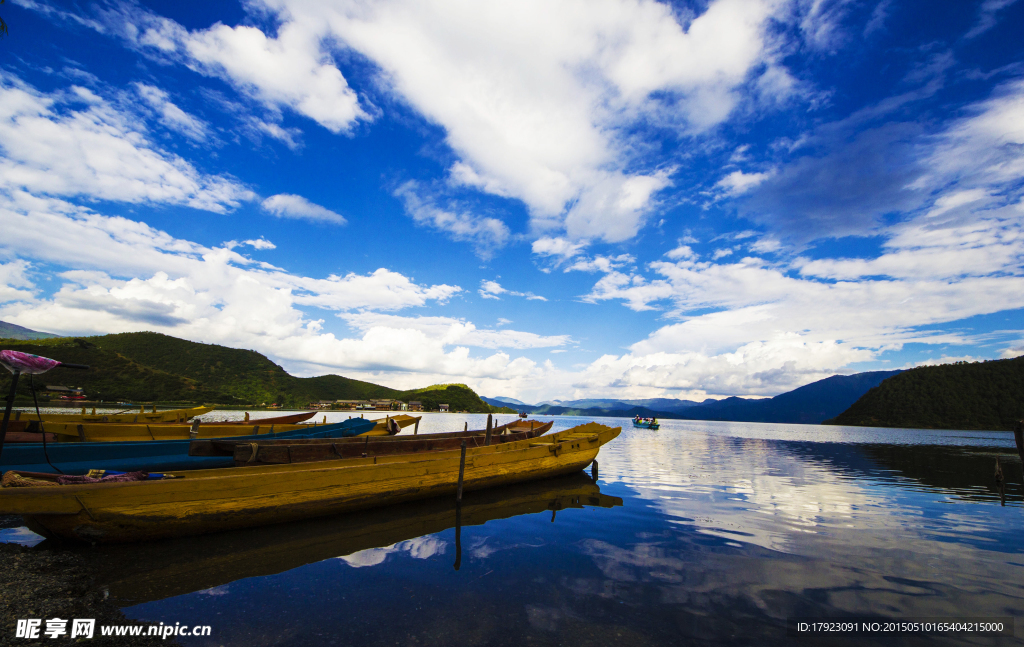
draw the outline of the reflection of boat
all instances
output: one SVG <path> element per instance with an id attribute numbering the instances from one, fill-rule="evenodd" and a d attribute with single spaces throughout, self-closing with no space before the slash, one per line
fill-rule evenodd
<path id="1" fill-rule="evenodd" d="M 618 436 L 621 430 L 591 423 L 543 437 L 466 450 L 462 470 L 459 451 L 432 452 L 429 457 L 414 454 L 305 463 L 174 472 L 171 479 L 61 485 L 56 487 L 6 487 L 0 490 L 0 514 L 21 514 L 30 528 L 39 534 L 98 543 L 132 541 L 196 534 L 292 521 L 454 493 L 460 479 L 467 491 L 572 473 L 593 462 L 601 446 Z"/>
<path id="2" fill-rule="evenodd" d="M 98 584 L 123 606 L 158 600 L 224 585 L 245 578 L 273 575 L 312 563 L 441 532 L 456 526 L 456 510 L 453 500 L 437 498 L 316 520 L 129 546 L 94 547 L 82 553 Z M 622 505 L 622 499 L 602 494 L 597 485 L 586 474 L 577 474 L 464 494 L 460 516 L 462 526 L 478 526 L 490 521 L 522 515 L 589 506 L 607 508 Z M 48 541 L 37 548 L 44 549 Z"/>
<path id="3" fill-rule="evenodd" d="M 660 428 L 660 424 L 656 418 L 641 418 L 638 416 L 633 419 L 634 427 L 651 429 L 656 430 Z"/>
<path id="4" fill-rule="evenodd" d="M 54 466 L 66 474 L 85 474 L 91 469 L 126 471 L 143 470 L 151 472 L 162 472 L 175 470 L 229 467 L 234 464 L 232 458 L 197 456 L 189 456 L 189 438 L 174 440 L 150 440 L 143 442 L 69 442 L 50 444 L 49 439 L 45 450 L 41 442 L 6 444 L 3 449 L 0 472 L 10 470 L 55 473 Z M 275 438 L 301 439 L 318 437 L 327 438 L 364 433 L 373 427 L 374 421 L 353 419 L 330 425 L 302 425 L 299 429 L 275 435 Z M 258 436 L 235 436 L 234 440 L 249 442 L 270 438 L 265 433 Z M 236 433 L 244 433 L 248 429 L 235 426 Z M 37 440 L 39 434 L 32 434 Z"/>
<path id="5" fill-rule="evenodd" d="M 42 414 L 41 418 L 44 422 L 67 423 L 90 422 L 147 423 L 184 422 L 194 417 L 213 411 L 213 407 L 197 407 L 186 409 L 179 409 L 145 412 L 143 406 L 139 412 L 107 414 L 86 414 L 84 407 L 81 414 Z M 15 421 L 35 421 L 40 419 L 35 412 L 18 411 L 11 417 Z"/>

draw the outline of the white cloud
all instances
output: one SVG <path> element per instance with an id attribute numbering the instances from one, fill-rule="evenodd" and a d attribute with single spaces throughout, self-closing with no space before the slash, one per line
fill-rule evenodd
<path id="1" fill-rule="evenodd" d="M 564 230 L 572 239 L 591 238 L 618 241 L 633 237 L 654 204 L 654 194 L 669 185 L 668 173 L 657 169 L 629 170 L 637 156 L 628 132 L 637 122 L 658 123 L 689 132 L 700 132 L 726 120 L 740 100 L 741 88 L 773 56 L 766 32 L 770 18 L 783 10 L 768 0 L 717 0 L 682 26 L 669 6 L 648 0 L 607 0 L 553 4 L 534 1 L 510 4 L 391 1 L 366 4 L 342 1 L 268 0 L 273 9 L 305 50 L 332 35 L 378 64 L 384 72 L 384 83 L 432 122 L 444 126 L 449 144 L 459 157 L 448 173 L 451 182 L 526 202 L 537 232 Z"/>
<path id="2" fill-rule="evenodd" d="M 665 253 L 666 257 L 672 260 L 678 260 L 686 258 L 694 258 L 697 256 L 690 247 L 686 245 L 681 245 Z"/>
<path id="3" fill-rule="evenodd" d="M 1024 356 L 1024 339 L 1017 341 L 1016 345 L 1011 346 L 1003 350 L 1000 355 L 1000 358 L 1007 359 Z"/>
<path id="4" fill-rule="evenodd" d="M 118 35 L 134 47 L 163 61 L 169 60 L 182 63 L 205 75 L 222 79 L 271 110 L 290 109 L 313 120 L 334 133 L 349 132 L 357 121 L 371 118 L 360 106 L 358 98 L 334 63 L 331 54 L 331 40 L 321 27 L 306 21 L 284 20 L 273 39 L 256 27 L 241 25 L 231 27 L 218 22 L 209 28 L 190 31 L 174 21 L 152 13 L 134 4 L 124 3 L 96 11 L 100 19 L 87 23 L 100 32 Z"/>
<path id="5" fill-rule="evenodd" d="M 495 281 L 487 280 L 481 280 L 481 287 L 478 292 L 483 298 L 501 300 L 499 295 L 506 294 L 513 296 L 524 297 L 530 300 L 548 301 L 545 297 L 536 295 L 531 292 L 518 292 L 508 290 Z"/>
<path id="6" fill-rule="evenodd" d="M 965 34 L 964 39 L 971 39 L 976 37 L 989 30 L 997 24 L 996 14 L 1003 9 L 1015 3 L 1018 0 L 984 0 L 981 6 L 976 24 Z"/>
<path id="7" fill-rule="evenodd" d="M 20 300 L 3 308 L 2 319 L 32 328 L 72 334 L 154 330 L 190 339 L 258 350 L 288 365 L 329 367 L 335 371 L 344 369 L 349 346 L 356 342 L 322 332 L 322 322 L 309 319 L 300 307 L 315 307 L 331 311 L 366 310 L 389 311 L 445 301 L 462 290 L 455 285 L 418 285 L 405 276 L 382 268 L 368 275 L 353 274 L 316 278 L 297 275 L 254 261 L 226 247 L 210 248 L 170 236 L 143 223 L 103 215 L 53 199 L 40 199 L 20 192 L 7 196 L 0 210 L 0 240 L 17 242 L 17 246 L 6 245 L 5 253 L 24 257 L 3 267 L 11 284 L 25 284 L 26 258 L 73 269 L 63 273 L 64 285 L 49 299 L 26 293 L 6 296 Z M 463 363 L 474 367 L 478 361 L 456 351 L 440 355 L 453 370 Z M 510 331 L 507 345 L 528 347 L 539 342 Z M 514 361 L 506 356 L 490 359 L 496 372 Z"/>
<path id="8" fill-rule="evenodd" d="M 491 258 L 497 249 L 501 248 L 509 241 L 511 234 L 510 230 L 502 221 L 495 218 L 476 215 L 469 211 L 455 208 L 446 209 L 436 206 L 433 198 L 424 196 L 420 186 L 414 181 L 408 181 L 395 190 L 395 195 L 404 202 L 406 210 L 416 223 L 445 232 L 456 240 L 474 243 L 474 252 L 483 259 Z"/>
<path id="9" fill-rule="evenodd" d="M 594 272 L 599 272 L 608 273 L 624 266 L 635 264 L 636 258 L 629 254 L 622 254 L 614 257 L 598 255 L 593 258 L 579 258 L 565 268 L 565 272 L 573 271 Z"/>
<path id="10" fill-rule="evenodd" d="M 533 253 L 543 256 L 554 256 L 566 260 L 576 255 L 586 246 L 586 242 L 571 242 L 563 238 L 557 237 L 553 238 L 549 237 L 543 237 L 532 242 L 532 249 Z"/>
<path id="11" fill-rule="evenodd" d="M 168 128 L 188 138 L 198 142 L 205 141 L 208 137 L 209 126 L 203 121 L 185 112 L 169 100 L 169 95 L 158 87 L 139 82 L 134 84 L 139 95 L 156 113 L 161 123 Z"/>
<path id="12" fill-rule="evenodd" d="M 255 249 L 259 250 L 270 249 L 274 249 L 277 247 L 272 242 L 265 239 L 261 237 L 262 238 L 256 239 L 252 239 L 244 241 L 243 240 L 243 244 L 251 246 Z"/>
<path id="13" fill-rule="evenodd" d="M 5 303 L 13 301 L 32 300 L 34 296 L 34 285 L 27 274 L 31 264 L 23 260 L 15 260 L 8 263 L 0 263 L 0 303 Z"/>
<path id="14" fill-rule="evenodd" d="M 768 173 L 747 173 L 737 170 L 727 175 L 717 182 L 715 186 L 723 190 L 729 195 L 733 196 L 740 195 L 762 183 L 766 179 L 771 175 Z"/>
<path id="15" fill-rule="evenodd" d="M 9 190 L 24 189 L 39 194 L 70 197 L 74 196 L 134 203 L 180 204 L 220 213 L 236 208 L 240 203 L 255 198 L 251 191 L 228 177 L 205 175 L 181 158 L 157 148 L 133 123 L 132 117 L 117 110 L 101 98 L 84 88 L 72 87 L 66 92 L 42 93 L 8 74 L 0 77 L 0 144 L 3 148 L 3 157 L 0 161 L 0 187 Z"/>
<path id="16" fill-rule="evenodd" d="M 301 196 L 290 194 L 277 194 L 264 200 L 261 205 L 265 211 L 280 218 L 298 219 L 340 225 L 346 224 L 346 219 L 339 214 L 319 205 L 313 203 Z"/>

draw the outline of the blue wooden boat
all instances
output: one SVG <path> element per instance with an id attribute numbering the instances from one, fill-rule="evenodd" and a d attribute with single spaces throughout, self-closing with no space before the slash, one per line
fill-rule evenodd
<path id="1" fill-rule="evenodd" d="M 633 420 L 634 427 L 651 429 L 656 430 L 660 428 L 660 424 L 656 418 L 643 418 L 635 417 Z"/>
<path id="2" fill-rule="evenodd" d="M 86 474 L 91 468 L 118 471 L 130 471 L 141 470 L 151 472 L 229 467 L 235 464 L 232 456 L 189 456 L 190 439 L 157 441 L 47 443 L 44 451 L 43 443 L 14 443 L 4 445 L 0 473 L 12 470 L 31 472 L 60 473 L 71 475 Z M 376 421 L 353 417 L 342 422 L 277 433 L 231 437 L 221 440 L 260 441 L 279 439 L 341 438 L 360 435 L 376 427 Z"/>

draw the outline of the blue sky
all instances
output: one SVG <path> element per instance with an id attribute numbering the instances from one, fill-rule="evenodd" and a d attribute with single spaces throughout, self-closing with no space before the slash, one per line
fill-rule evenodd
<path id="1" fill-rule="evenodd" d="M 0 71 L 0 319 L 40 330 L 72 335 L 147 330 L 264 353 L 297 375 L 337 373 L 405 389 L 443 381 L 467 383 L 482 393 L 535 401 L 554 398 L 771 396 L 836 373 L 1024 355 L 1024 1 L 934 2 L 783 0 L 509 2 L 292 0 L 237 2 L 61 2 L 14 0 L 0 9 L 9 26 Z"/>

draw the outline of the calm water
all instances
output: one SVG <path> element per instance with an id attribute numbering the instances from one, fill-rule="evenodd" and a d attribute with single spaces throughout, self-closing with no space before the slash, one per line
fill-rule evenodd
<path id="1" fill-rule="evenodd" d="M 136 546 L 80 549 L 94 565 L 110 595 L 122 603 L 128 616 L 154 622 L 212 625 L 213 638 L 181 639 L 185 645 L 518 645 L 821 644 L 821 639 L 786 636 L 787 617 L 861 616 L 912 617 L 1018 616 L 1016 635 L 1024 634 L 1024 527 L 1020 465 L 1010 433 L 866 429 L 773 424 L 665 421 L 658 432 L 624 427 L 622 435 L 600 451 L 598 483 L 583 476 L 467 494 L 459 520 L 452 502 L 435 500 L 338 518 Z M 952 636 L 832 638 L 833 644 L 1021 644 L 1021 638 Z M 425 415 L 419 433 L 482 427 L 486 416 Z M 998 457 L 1009 482 L 1003 506 L 992 475 Z M 581 423 L 584 419 L 556 417 L 555 431 Z M 5 537 L 28 542 L 27 531 L 8 529 Z M 624 419 L 598 419 L 609 425 L 631 424 Z"/>

